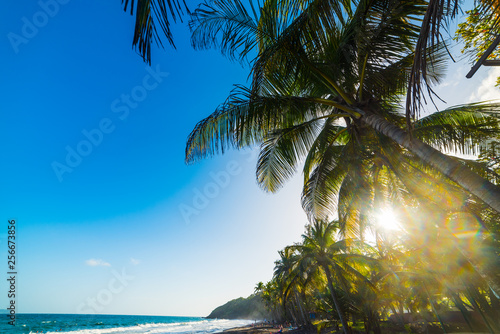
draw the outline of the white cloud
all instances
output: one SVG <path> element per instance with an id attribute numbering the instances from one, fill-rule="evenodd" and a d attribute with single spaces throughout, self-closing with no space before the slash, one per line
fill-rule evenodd
<path id="1" fill-rule="evenodd" d="M 497 77 L 500 77 L 500 68 L 496 67 L 484 67 L 488 72 L 488 74 L 481 82 L 477 89 L 473 91 L 469 98 L 469 102 L 487 101 L 496 100 L 500 99 L 500 89 L 497 87 L 495 87 Z"/>
<path id="2" fill-rule="evenodd" d="M 137 259 L 133 258 L 130 258 L 130 262 L 134 265 L 136 265 L 140 264 L 141 261 Z"/>
<path id="3" fill-rule="evenodd" d="M 91 266 L 111 266 L 110 263 L 107 262 L 101 259 L 90 259 L 85 261 L 86 265 Z"/>

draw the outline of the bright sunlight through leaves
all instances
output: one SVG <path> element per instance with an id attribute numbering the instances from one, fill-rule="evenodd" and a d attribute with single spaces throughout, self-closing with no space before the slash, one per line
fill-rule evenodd
<path id="1" fill-rule="evenodd" d="M 379 227 L 384 229 L 388 231 L 392 231 L 401 230 L 401 226 L 398 220 L 397 216 L 393 210 L 389 208 L 383 208 L 377 216 L 377 224 Z"/>

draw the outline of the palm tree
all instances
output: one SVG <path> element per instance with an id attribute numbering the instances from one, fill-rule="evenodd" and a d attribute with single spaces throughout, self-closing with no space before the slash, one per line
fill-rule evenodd
<path id="1" fill-rule="evenodd" d="M 281 295 L 283 311 L 286 315 L 287 310 L 287 301 L 291 292 L 295 291 L 296 287 L 299 282 L 299 277 L 300 273 L 297 269 L 297 257 L 290 248 L 286 248 L 278 252 L 280 259 L 275 261 L 274 278 L 281 283 L 280 285 L 282 288 Z M 289 308 L 288 310 L 293 319 L 296 324 L 301 323 L 297 319 L 292 308 Z M 302 310 L 300 317 L 305 325 L 307 321 Z M 295 302 L 300 308 L 300 301 L 295 297 Z"/>
<path id="2" fill-rule="evenodd" d="M 482 234 L 477 232 L 478 228 L 468 220 L 465 212 L 450 213 L 446 207 L 428 206 L 421 205 L 418 209 L 410 210 L 405 218 L 405 231 L 398 233 L 400 239 L 395 243 L 389 243 L 382 247 L 378 247 L 381 269 L 371 281 L 377 286 L 379 295 L 398 317 L 403 313 L 403 306 L 412 313 L 431 310 L 444 328 L 438 306 L 451 303 L 460 310 L 471 327 L 470 316 L 466 310 L 467 306 L 481 314 L 487 327 L 495 328 L 493 319 L 498 317 L 497 297 L 487 298 L 489 292 L 494 297 L 493 289 L 498 282 L 498 269 L 492 269 L 487 265 L 477 266 L 474 260 L 486 261 L 493 260 L 498 268 L 498 257 L 489 250 Z M 467 234 L 462 231 L 474 231 Z"/>
<path id="3" fill-rule="evenodd" d="M 262 286 L 261 292 L 261 296 L 273 319 L 274 320 L 281 321 L 283 318 L 280 312 L 281 298 L 281 284 L 274 278 Z"/>
<path id="4" fill-rule="evenodd" d="M 445 206 L 429 205 L 406 209 L 408 214 L 400 216 L 404 230 L 392 236 L 386 231 L 379 231 L 375 247 L 368 247 L 351 239 L 340 239 L 340 225 L 338 221 L 328 223 L 317 221 L 307 227 L 301 243 L 290 246 L 279 252 L 272 281 L 275 309 L 282 309 L 298 323 L 303 315 L 301 299 L 311 305 L 328 319 L 332 309 L 345 324 L 349 315 L 354 321 L 363 319 L 366 331 L 382 332 L 378 322 L 390 313 L 396 314 L 402 322 L 405 310 L 415 316 L 424 315 L 424 319 L 439 322 L 442 328 L 447 328 L 442 313 L 454 306 L 461 311 L 471 331 L 482 328 L 495 332 L 499 330 L 494 321 L 499 315 L 500 301 L 492 290 L 491 285 L 466 256 L 467 252 L 475 253 L 484 261 L 492 260 L 496 263 L 491 267 L 494 278 L 498 270 L 498 257 L 489 250 L 490 245 L 481 240 L 486 236 L 474 231 L 478 228 L 468 220 L 466 212 L 452 212 Z M 484 324 L 470 316 L 470 311 L 475 311 L 483 320 Z M 304 297 L 300 298 L 293 291 L 301 292 Z"/>
<path id="5" fill-rule="evenodd" d="M 409 26 L 403 16 L 388 18 L 395 13 L 417 15 L 423 10 L 417 5 L 391 8 L 392 2 L 379 1 L 370 3 L 374 8 L 360 4 L 354 13 L 336 23 L 338 29 L 322 24 L 335 32 L 324 36 L 315 31 L 305 36 L 299 35 L 298 42 L 291 37 L 302 26 L 307 26 L 308 15 L 298 15 L 293 24 L 279 21 L 277 29 L 271 19 L 279 20 L 279 13 L 266 6 L 260 9 L 261 18 L 252 20 L 243 6 L 213 8 L 198 12 L 199 25 L 193 24 L 194 38 L 201 46 L 216 42 L 217 32 L 224 28 L 225 44 L 220 46 L 231 55 L 246 55 L 251 48 L 242 42 L 250 39 L 236 38 L 248 30 L 256 32 L 260 52 L 253 65 L 254 78 L 251 89 L 240 89 L 239 94 L 233 94 L 219 110 L 198 124 L 188 140 L 187 159 L 195 159 L 213 154 L 232 146 L 240 147 L 261 142 L 261 154 L 257 168 L 257 178 L 263 189 L 275 191 L 296 171 L 298 164 L 304 161 L 304 182 L 303 205 L 312 218 L 327 219 L 335 214 L 337 208 L 343 229 L 360 236 L 365 226 L 370 225 L 370 214 L 380 206 L 386 197 L 402 206 L 416 206 L 414 197 L 420 202 L 431 201 L 438 205 L 455 205 L 448 209 L 460 210 L 464 206 L 475 206 L 476 199 L 465 193 L 450 180 L 459 182 L 440 168 L 429 168 L 441 160 L 433 163 L 414 150 L 416 143 L 467 153 L 473 152 L 479 141 L 488 139 L 497 134 L 499 123 L 491 112 L 498 109 L 498 105 L 475 104 L 453 108 L 425 117 L 414 124 L 413 138 L 406 147 L 349 112 L 347 100 L 351 96 L 357 111 L 364 107 L 387 126 L 403 132 L 404 119 L 398 111 L 398 96 L 404 89 L 410 65 L 412 39 L 415 27 Z M 462 159 L 440 155 L 448 161 L 485 182 L 488 173 L 478 165 Z M 495 273 L 490 273 L 475 262 L 476 269 L 490 282 L 491 288 L 500 293 Z M 290 50 L 291 45 L 308 46 L 307 41 L 322 45 L 311 45 L 311 52 Z M 441 59 L 437 48 L 433 61 L 434 69 L 438 69 Z M 357 17 L 360 6 L 368 17 Z M 243 52 L 235 53 L 238 47 L 243 48 Z M 474 210 L 478 215 L 484 208 Z M 481 175 L 470 172 L 469 167 Z M 286 11 L 277 4 L 278 10 Z M 395 31 L 403 36 L 396 37 Z M 498 203 L 499 197 L 492 200 Z M 433 78 L 438 79 L 436 71 Z"/>
<path id="6" fill-rule="evenodd" d="M 427 5 L 426 11 L 423 18 L 415 48 L 407 93 L 406 115 L 409 128 L 411 128 L 411 119 L 418 115 L 424 97 L 425 87 L 431 98 L 435 94 L 432 90 L 432 76 L 427 73 L 427 54 L 442 38 L 440 29 L 443 23 L 449 18 L 453 18 L 460 12 L 460 1 L 436 0 L 430 0 Z M 178 16 L 182 20 L 183 12 L 183 6 L 187 13 L 190 13 L 184 1 L 175 0 L 161 1 L 137 1 L 135 12 L 136 20 L 133 44 L 145 61 L 151 64 L 151 44 L 155 43 L 162 46 L 162 39 L 158 31 L 158 25 L 169 43 L 175 47 L 170 29 L 170 19 L 176 21 Z M 500 7 L 497 0 L 481 0 L 475 10 L 477 20 L 488 23 L 489 35 L 498 32 L 500 20 Z M 126 12 L 130 0 L 121 0 Z M 130 13 L 134 16 L 134 0 L 132 0 L 130 6 Z"/>
<path id="7" fill-rule="evenodd" d="M 352 284 L 356 282 L 362 282 L 370 286 L 369 282 L 358 269 L 362 268 L 371 259 L 359 254 L 353 253 L 353 249 L 350 245 L 351 241 L 344 239 L 337 242 L 336 237 L 339 227 L 338 222 L 332 222 L 328 223 L 317 220 L 308 226 L 306 233 L 303 236 L 303 242 L 292 247 L 298 252 L 300 266 L 309 272 L 321 270 L 326 278 L 331 297 L 334 303 L 337 314 L 343 327 L 343 331 L 348 334 L 348 325 L 338 297 L 334 285 L 334 279 L 339 286 L 341 286 L 346 293 L 350 293 Z"/>
<path id="8" fill-rule="evenodd" d="M 242 147 L 262 143 L 257 179 L 266 190 L 276 191 L 281 183 L 292 175 L 300 161 L 315 148 L 323 144 L 324 154 L 315 156 L 316 162 L 328 155 L 339 155 L 333 142 L 344 139 L 347 130 L 338 128 L 338 120 L 343 120 L 353 138 L 373 130 L 376 136 L 386 137 L 482 200 L 500 213 L 500 188 L 470 170 L 463 162 L 445 155 L 430 146 L 447 147 L 442 138 L 431 137 L 421 140 L 404 131 L 397 113 L 399 98 L 404 93 L 412 63 L 413 51 L 419 28 L 413 22 L 424 14 L 426 3 L 396 2 L 387 0 L 361 1 L 356 6 L 349 2 L 340 3 L 318 0 L 301 5 L 293 1 L 288 2 L 268 1 L 251 15 L 239 1 L 217 1 L 201 5 L 190 24 L 193 29 L 193 44 L 199 48 L 217 46 L 229 57 L 243 59 L 257 50 L 257 57 L 252 61 L 252 88 L 238 87 L 223 105 L 196 126 L 188 139 L 186 151 L 186 162 L 192 162 L 231 147 Z M 437 45 L 429 56 L 433 66 L 427 76 L 436 82 L 439 78 L 439 69 L 442 64 L 442 49 Z M 498 105 L 477 104 L 461 107 L 462 111 L 472 111 L 494 116 L 493 112 L 498 110 Z M 323 142 L 313 142 L 318 131 L 323 136 Z"/>
<path id="9" fill-rule="evenodd" d="M 445 205 L 459 210 L 469 199 L 469 195 L 463 192 L 440 174 L 431 169 L 413 154 L 397 145 L 386 137 L 378 135 L 372 128 L 347 127 L 325 123 L 320 132 L 311 139 L 312 144 L 304 163 L 304 176 L 303 207 L 314 217 L 323 219 L 336 213 L 332 210 L 338 207 L 338 215 L 345 229 L 355 232 L 354 223 L 358 224 L 357 233 L 362 233 L 364 226 L 369 226 L 374 214 L 384 207 L 398 206 L 403 208 L 415 206 L 422 201 Z M 414 136 L 424 141 L 464 153 L 469 153 L 473 151 L 477 142 L 494 134 L 498 129 L 498 122 L 477 112 L 466 111 L 460 108 L 447 110 L 430 115 L 415 123 Z M 272 179 L 272 175 L 280 171 L 281 166 L 268 167 L 273 156 L 262 154 L 265 159 L 261 159 L 257 171 L 263 177 Z M 278 142 L 270 144 L 265 142 L 263 152 L 273 151 L 274 155 L 289 155 L 293 153 L 293 146 L 282 145 Z M 488 170 L 466 160 L 455 158 L 462 163 L 470 165 L 486 177 Z M 393 115 L 392 122 L 403 126 L 404 120 L 403 116 Z"/>
<path id="10" fill-rule="evenodd" d="M 254 293 L 257 294 L 262 293 L 263 289 L 264 291 L 265 286 L 263 282 L 258 282 L 256 285 L 255 289 L 254 287 Z"/>

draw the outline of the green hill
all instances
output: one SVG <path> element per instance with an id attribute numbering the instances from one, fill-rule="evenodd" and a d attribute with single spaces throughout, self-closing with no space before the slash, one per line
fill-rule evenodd
<path id="1" fill-rule="evenodd" d="M 272 319 L 270 314 L 265 307 L 263 299 L 258 295 L 253 294 L 247 298 L 240 298 L 232 300 L 221 306 L 220 306 L 213 310 L 207 318 L 212 319 L 216 318 L 223 319 L 247 319 L 251 320 L 266 319 Z"/>

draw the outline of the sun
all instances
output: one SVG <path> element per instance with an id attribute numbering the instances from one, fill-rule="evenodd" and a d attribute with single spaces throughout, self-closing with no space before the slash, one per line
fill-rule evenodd
<path id="1" fill-rule="evenodd" d="M 376 216 L 377 220 L 377 225 L 381 228 L 388 231 L 397 231 L 402 229 L 402 228 L 399 222 L 398 217 L 394 211 L 389 208 L 385 208 L 380 210 L 380 213 Z"/>

